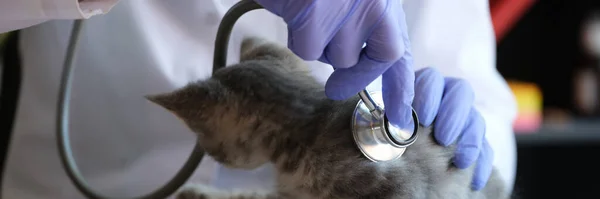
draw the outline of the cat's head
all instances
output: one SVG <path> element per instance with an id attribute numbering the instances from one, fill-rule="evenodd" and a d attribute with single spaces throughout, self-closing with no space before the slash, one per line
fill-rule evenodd
<path id="1" fill-rule="evenodd" d="M 255 133 L 255 127 L 259 118 L 250 113 L 248 109 L 243 108 L 239 101 L 239 96 L 230 92 L 217 81 L 211 80 L 187 84 L 189 85 L 171 92 L 157 95 L 146 96 L 147 99 L 164 108 L 169 111 L 183 122 L 191 130 L 200 137 L 199 141 L 206 153 L 226 166 L 236 168 L 255 168 L 267 162 L 267 158 L 260 149 L 258 143 L 252 139 Z"/>
<path id="2" fill-rule="evenodd" d="M 260 166 L 269 161 L 271 152 L 265 144 L 265 135 L 282 130 L 282 123 L 291 122 L 297 118 L 292 115 L 308 111 L 306 104 L 311 104 L 301 97 L 320 87 L 308 72 L 307 67 L 294 55 L 286 48 L 261 40 L 251 38 L 243 41 L 241 62 L 218 71 L 209 79 L 194 82 L 171 92 L 148 96 L 149 100 L 171 112 L 182 121 L 194 132 L 200 137 L 200 144 L 205 149 L 206 153 L 225 166 L 250 169 Z"/>

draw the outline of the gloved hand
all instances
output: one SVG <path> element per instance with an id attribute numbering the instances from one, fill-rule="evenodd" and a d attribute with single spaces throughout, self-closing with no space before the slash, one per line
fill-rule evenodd
<path id="1" fill-rule="evenodd" d="M 493 152 L 485 137 L 485 121 L 473 106 L 474 102 L 474 93 L 468 82 L 460 79 L 447 77 L 445 78 L 436 70 L 432 68 L 425 68 L 416 72 L 415 90 L 416 94 L 414 100 L 413 106 L 419 117 L 420 123 L 425 126 L 430 126 L 435 118 L 434 130 L 435 128 L 434 136 L 438 143 L 445 146 L 455 143 L 457 147 L 453 161 L 458 168 L 464 169 L 475 163 L 475 174 L 472 183 L 473 190 L 479 190 L 485 186 L 491 174 L 493 157 Z"/>
<path id="2" fill-rule="evenodd" d="M 400 1 L 396 0 L 254 0 L 269 11 L 281 17 L 287 23 L 288 31 L 288 47 L 296 54 L 305 60 L 317 60 L 331 65 L 336 69 L 327 81 L 325 86 L 326 94 L 329 98 L 336 100 L 346 99 L 358 93 L 382 74 L 382 91 L 387 117 L 391 123 L 405 129 L 412 129 L 411 103 L 414 96 L 414 77 L 413 64 L 408 36 L 406 29 L 405 15 Z"/>

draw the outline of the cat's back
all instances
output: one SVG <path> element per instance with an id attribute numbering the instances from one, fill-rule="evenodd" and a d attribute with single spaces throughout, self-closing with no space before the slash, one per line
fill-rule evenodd
<path id="1" fill-rule="evenodd" d="M 293 188 L 303 193 L 312 193 L 311 198 L 341 198 L 356 199 L 371 198 L 384 199 L 388 198 L 433 199 L 445 199 L 449 198 L 466 199 L 503 199 L 504 188 L 501 179 L 494 169 L 487 186 L 482 191 L 476 192 L 471 191 L 473 168 L 459 169 L 452 164 L 454 146 L 445 147 L 436 143 L 432 135 L 432 129 L 423 127 L 419 129 L 419 137 L 415 143 L 409 147 L 399 159 L 387 162 L 373 162 L 364 157 L 354 142 L 351 125 L 353 110 L 359 98 L 355 97 L 345 101 L 330 101 L 332 110 L 322 114 L 322 128 L 316 132 L 306 132 L 319 134 L 310 154 L 303 163 L 302 173 L 294 175 L 298 184 Z"/>
<path id="2" fill-rule="evenodd" d="M 304 146 L 290 151 L 289 157 L 302 157 L 302 159 L 291 161 L 300 165 L 292 167 L 294 171 L 279 171 L 279 186 L 288 193 L 293 193 L 294 198 L 385 199 L 401 198 L 420 199 L 456 198 L 461 199 L 500 199 L 499 194 L 504 187 L 495 170 L 485 189 L 479 192 L 471 191 L 473 167 L 466 169 L 458 169 L 451 163 L 455 148 L 442 146 L 436 143 L 432 136 L 432 129 L 420 127 L 418 140 L 397 160 L 381 163 L 373 162 L 364 157 L 355 144 L 352 132 L 352 117 L 356 104 L 361 99 L 357 96 L 341 101 L 328 100 L 323 91 L 324 87 L 312 78 L 306 65 L 287 48 L 255 38 L 245 40 L 242 47 L 242 56 L 240 64 L 215 75 L 225 83 L 233 85 L 240 91 L 252 93 L 253 98 L 260 99 L 264 106 L 273 106 L 272 111 L 283 113 L 294 121 L 272 119 L 284 125 L 288 129 L 304 129 L 304 131 L 293 133 L 287 139 L 293 139 Z M 309 122 L 300 118 L 312 118 Z"/>
<path id="3" fill-rule="evenodd" d="M 390 198 L 397 198 L 397 196 L 407 196 L 422 191 L 406 189 L 402 184 L 410 180 L 395 172 L 390 171 L 397 170 L 401 171 L 403 161 L 398 161 L 382 163 L 375 163 L 365 158 L 355 144 L 351 128 L 352 114 L 355 106 L 359 99 L 357 96 L 345 101 L 329 101 L 330 110 L 321 113 L 318 126 L 322 126 L 314 132 L 305 132 L 318 134 L 313 146 L 310 147 L 310 151 L 301 164 L 300 169 L 294 174 L 280 173 L 280 184 L 288 191 L 294 192 L 298 196 L 306 196 L 306 198 L 338 198 L 342 199 L 365 198 L 381 199 Z"/>

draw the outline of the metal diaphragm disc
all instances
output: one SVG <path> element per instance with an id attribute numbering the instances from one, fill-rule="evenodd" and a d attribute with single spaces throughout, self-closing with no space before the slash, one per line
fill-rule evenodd
<path id="1" fill-rule="evenodd" d="M 372 115 L 370 111 L 363 101 L 359 100 L 353 114 L 352 129 L 355 142 L 357 146 L 363 154 L 366 157 L 372 161 L 377 162 L 381 162 L 396 159 L 403 155 L 407 147 L 398 147 L 391 144 L 391 139 L 387 133 L 386 123 L 387 121 L 383 119 L 378 119 Z M 397 128 L 391 128 L 389 133 L 393 134 L 396 139 L 400 138 L 401 139 L 406 140 L 411 137 L 411 133 L 408 131 L 401 130 Z M 370 95 L 374 102 L 383 108 L 383 100 L 381 92 L 369 92 Z"/>

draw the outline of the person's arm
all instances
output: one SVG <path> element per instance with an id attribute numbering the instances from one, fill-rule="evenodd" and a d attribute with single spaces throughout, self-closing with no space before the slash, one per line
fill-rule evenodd
<path id="1" fill-rule="evenodd" d="M 25 28 L 42 23 L 49 20 L 64 19 L 86 19 L 99 14 L 106 14 L 119 0 L 35 0 L 0 0 L 0 34 L 16 30 Z"/>

